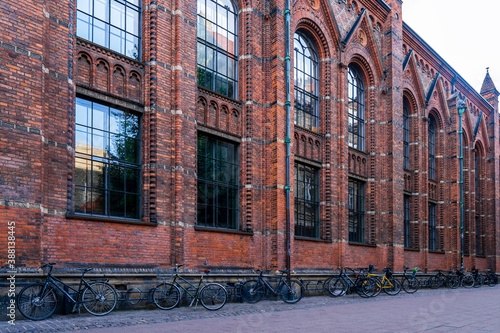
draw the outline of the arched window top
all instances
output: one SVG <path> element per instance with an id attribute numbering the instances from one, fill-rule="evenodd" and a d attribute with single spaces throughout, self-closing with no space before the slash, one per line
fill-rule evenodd
<path id="1" fill-rule="evenodd" d="M 352 85 L 360 90 L 364 91 L 364 82 L 362 74 L 357 65 L 351 64 L 348 68 L 348 80 L 350 85 Z"/>
<path id="2" fill-rule="evenodd" d="M 197 42 L 198 85 L 237 100 L 237 83 L 238 79 L 237 56 L 238 43 L 237 24 L 237 20 L 238 14 L 236 5 L 230 0 L 198 0 L 197 5 Z"/>
<path id="3" fill-rule="evenodd" d="M 294 35 L 294 76 L 295 98 L 294 104 L 295 106 L 294 120 L 296 125 L 315 131 L 318 131 L 319 117 L 319 59 L 317 51 L 311 40 L 304 34 L 297 31 Z"/>

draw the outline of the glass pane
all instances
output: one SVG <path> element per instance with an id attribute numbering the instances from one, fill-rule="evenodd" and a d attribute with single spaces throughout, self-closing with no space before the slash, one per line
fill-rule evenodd
<path id="1" fill-rule="evenodd" d="M 83 13 L 79 12 L 77 12 L 77 36 L 89 40 L 91 40 L 91 17 Z"/>
<path id="2" fill-rule="evenodd" d="M 85 159 L 79 158 L 75 158 L 75 170 L 74 181 L 75 185 L 87 186 L 91 186 L 91 161 Z"/>
<path id="3" fill-rule="evenodd" d="M 139 155 L 140 148 L 139 145 L 140 141 L 130 138 L 125 138 L 125 141 L 126 161 L 131 163 L 138 164 L 140 156 Z"/>
<path id="4" fill-rule="evenodd" d="M 217 227 L 222 228 L 227 228 L 228 224 L 227 218 L 228 210 L 227 208 L 218 208 L 217 221 Z"/>
<path id="5" fill-rule="evenodd" d="M 106 47 L 108 46 L 107 39 L 108 29 L 108 25 L 102 22 L 95 19 L 92 21 L 94 22 L 93 27 L 93 34 L 92 41 L 97 44 L 102 45 Z"/>
<path id="6" fill-rule="evenodd" d="M 197 43 L 197 63 L 201 66 L 205 67 L 206 56 L 205 55 L 205 46 L 201 43 Z"/>
<path id="7" fill-rule="evenodd" d="M 200 182 L 199 184 L 198 182 L 198 189 L 197 202 L 198 204 L 202 204 L 204 205 L 208 203 L 207 196 L 207 192 L 205 183 Z"/>
<path id="8" fill-rule="evenodd" d="M 236 42 L 235 44 L 236 37 L 232 33 L 228 33 L 227 52 L 232 55 L 236 55 Z"/>
<path id="9" fill-rule="evenodd" d="M 85 187 L 76 186 L 75 188 L 74 205 L 75 212 L 80 213 L 91 213 L 91 191 Z"/>
<path id="10" fill-rule="evenodd" d="M 108 17 L 108 0 L 94 0 L 94 17 L 106 22 L 109 22 Z"/>
<path id="11" fill-rule="evenodd" d="M 85 127 L 78 125 L 76 125 L 75 146 L 75 152 L 78 153 L 87 154 L 91 155 L 91 143 L 90 128 Z"/>
<path id="12" fill-rule="evenodd" d="M 95 130 L 93 131 L 92 140 L 92 155 L 100 157 L 108 157 L 107 150 L 108 145 L 107 140 L 107 136 L 105 132 L 99 130 Z"/>
<path id="13" fill-rule="evenodd" d="M 92 127 L 96 129 L 104 130 L 108 130 L 107 122 L 108 112 L 108 107 L 105 106 L 97 103 L 93 103 L 93 118 Z"/>
<path id="14" fill-rule="evenodd" d="M 88 101 L 78 98 L 77 97 L 76 102 L 76 111 L 75 122 L 82 125 L 91 126 L 90 116 L 91 114 L 90 110 L 92 107 L 92 102 Z"/>
<path id="15" fill-rule="evenodd" d="M 235 23 L 235 15 L 231 13 L 228 13 L 228 31 L 231 33 L 236 34 Z"/>
<path id="16" fill-rule="evenodd" d="M 133 114 L 129 113 L 125 113 L 125 135 L 132 138 L 139 138 L 139 117 Z"/>
<path id="17" fill-rule="evenodd" d="M 140 210 L 140 199 L 139 195 L 129 194 L 127 192 L 126 197 L 126 217 L 129 218 L 139 219 L 140 218 L 139 214 Z"/>
<path id="18" fill-rule="evenodd" d="M 197 37 L 204 40 L 205 38 L 205 20 L 203 17 L 199 16 L 197 18 Z"/>
<path id="19" fill-rule="evenodd" d="M 227 17 L 227 10 L 220 6 L 218 6 L 217 9 L 217 25 L 227 30 L 228 26 Z"/>
<path id="20" fill-rule="evenodd" d="M 110 201 L 109 214 L 112 216 L 120 217 L 124 217 L 125 215 L 125 194 L 123 193 L 110 191 Z"/>
<path id="21" fill-rule="evenodd" d="M 215 70 L 215 51 L 212 49 L 208 47 L 206 47 L 206 66 L 207 68 Z"/>
<path id="22" fill-rule="evenodd" d="M 121 29 L 125 29 L 125 6 L 115 1 L 111 1 L 111 24 Z"/>
<path id="23" fill-rule="evenodd" d="M 219 27 L 217 29 L 217 46 L 223 49 L 223 50 L 227 50 L 227 31 Z"/>
<path id="24" fill-rule="evenodd" d="M 206 11 L 207 9 L 206 18 L 209 20 L 215 23 L 216 21 L 216 3 L 211 0 L 206 0 L 206 6 L 207 4 Z"/>
<path id="25" fill-rule="evenodd" d="M 205 0 L 198 0 L 197 3 L 197 14 L 201 16 L 205 17 L 205 11 L 206 13 L 205 6 Z"/>
<path id="26" fill-rule="evenodd" d="M 140 60 L 139 38 L 129 34 L 126 34 L 126 56 L 130 57 L 137 60 Z"/>
<path id="27" fill-rule="evenodd" d="M 110 27 L 110 43 L 109 48 L 117 52 L 121 53 L 125 53 L 125 32 L 116 28 L 112 27 Z"/>
<path id="28" fill-rule="evenodd" d="M 106 171 L 105 164 L 101 162 L 92 161 L 92 185 L 90 185 L 94 188 L 105 188 L 106 186 L 106 174 L 105 176 Z"/>
<path id="29" fill-rule="evenodd" d="M 92 214 L 104 215 L 105 213 L 105 191 L 102 189 L 93 189 L 92 192 Z"/>
<path id="30" fill-rule="evenodd" d="M 124 182 L 124 168 L 119 166 L 119 165 L 110 164 L 109 167 L 109 189 L 119 191 L 125 191 Z"/>
<path id="31" fill-rule="evenodd" d="M 129 8 L 127 8 L 126 17 L 126 31 L 133 34 L 137 36 L 139 35 L 139 24 L 140 22 L 139 17 L 139 13 L 136 11 Z"/>
<path id="32" fill-rule="evenodd" d="M 88 14 L 92 14 L 92 0 L 78 0 L 77 3 L 77 9 L 84 12 Z"/>
<path id="33" fill-rule="evenodd" d="M 124 116 L 124 112 L 113 108 L 110 108 L 110 125 L 109 130 L 110 132 L 119 134 L 120 133 L 124 134 L 124 124 L 125 120 Z"/>
<path id="34" fill-rule="evenodd" d="M 205 39 L 207 43 L 214 44 L 215 44 L 216 38 L 216 28 L 215 24 L 209 21 L 205 21 L 205 26 L 206 30 L 205 35 L 206 39 Z"/>
<path id="35" fill-rule="evenodd" d="M 138 169 L 127 168 L 125 169 L 126 175 L 126 191 L 128 192 L 135 193 L 139 193 L 140 191 L 140 170 Z"/>

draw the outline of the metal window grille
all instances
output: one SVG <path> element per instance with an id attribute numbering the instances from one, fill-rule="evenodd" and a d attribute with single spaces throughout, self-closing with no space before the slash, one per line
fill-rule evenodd
<path id="1" fill-rule="evenodd" d="M 310 130 L 317 131 L 319 124 L 319 64 L 317 51 L 310 39 L 300 33 L 294 33 L 294 124 Z"/>
<path id="2" fill-rule="evenodd" d="M 80 98 L 76 98 L 75 125 L 75 162 L 74 185 L 74 212 L 78 213 L 137 219 L 140 219 L 141 183 L 141 169 L 140 165 L 141 147 L 140 116 Z"/>
<path id="3" fill-rule="evenodd" d="M 365 102 L 364 83 L 360 71 L 351 64 L 348 68 L 348 142 L 349 146 L 360 150 L 364 150 L 365 132 Z"/>
<path id="4" fill-rule="evenodd" d="M 294 199 L 295 227 L 295 235 L 307 237 L 319 238 L 320 234 L 319 231 L 320 222 L 319 215 L 320 211 L 319 188 L 319 169 L 299 163 L 295 163 L 294 177 L 295 177 Z"/>
<path id="5" fill-rule="evenodd" d="M 77 0 L 77 35 L 83 38 L 140 61 L 141 39 L 141 0 Z"/>
<path id="6" fill-rule="evenodd" d="M 365 241 L 365 183 L 361 181 L 353 179 L 349 179 L 348 194 L 349 223 L 349 241 L 364 243 Z"/>
<path id="7" fill-rule="evenodd" d="M 238 229 L 239 205 L 238 176 L 239 172 L 238 153 L 238 145 L 212 137 L 203 135 L 198 135 L 197 172 L 198 176 L 197 193 L 197 225 L 217 228 Z"/>
<path id="8" fill-rule="evenodd" d="M 197 79 L 198 85 L 206 88 L 233 99 L 237 99 L 238 69 L 237 55 L 238 45 L 237 23 L 238 13 L 235 6 L 231 0 L 198 0 L 197 5 Z"/>

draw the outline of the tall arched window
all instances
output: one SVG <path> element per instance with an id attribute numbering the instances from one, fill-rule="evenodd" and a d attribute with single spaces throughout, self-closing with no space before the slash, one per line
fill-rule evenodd
<path id="1" fill-rule="evenodd" d="M 435 146 L 436 140 L 436 122 L 434 118 L 433 117 L 429 117 L 428 134 L 428 177 L 431 181 L 436 179 L 436 174 L 435 170 L 436 166 Z"/>
<path id="2" fill-rule="evenodd" d="M 238 40 L 237 31 L 237 11 L 235 5 L 229 0 L 198 0 L 197 7 L 197 77 L 198 85 L 206 88 L 231 98 L 237 99 L 237 84 L 238 80 L 237 51 Z"/>
<path id="3" fill-rule="evenodd" d="M 482 168 L 480 148 L 477 144 L 475 147 L 475 198 L 476 203 L 475 208 L 475 249 L 476 255 L 484 255 L 484 251 L 482 235 L 483 235 L 482 210 L 482 193 L 481 174 Z"/>
<path id="4" fill-rule="evenodd" d="M 406 98 L 403 103 L 403 142 L 404 148 L 403 146 L 404 165 L 404 169 L 410 169 L 410 149 L 409 145 L 410 137 L 410 126 L 409 109 L 408 104 Z"/>
<path id="5" fill-rule="evenodd" d="M 364 150 L 365 129 L 364 130 L 365 122 L 365 105 L 364 82 L 360 70 L 355 66 L 351 64 L 348 68 L 348 142 L 349 146 L 360 150 Z"/>
<path id="6" fill-rule="evenodd" d="M 309 38 L 299 32 L 294 34 L 294 92 L 295 96 L 294 105 L 294 123 L 299 126 L 303 127 L 310 130 L 317 131 L 319 122 L 319 87 L 318 89 L 319 68 L 318 53 Z"/>

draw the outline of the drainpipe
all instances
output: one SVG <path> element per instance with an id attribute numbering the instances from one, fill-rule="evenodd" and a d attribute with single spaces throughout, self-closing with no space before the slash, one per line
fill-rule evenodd
<path id="1" fill-rule="evenodd" d="M 464 215 L 463 205 L 464 197 L 463 162 L 463 141 L 462 116 L 466 109 L 465 100 L 460 100 L 457 102 L 457 106 L 459 118 L 459 147 L 460 153 L 459 157 L 460 173 L 460 203 L 459 201 L 460 207 L 460 229 L 461 247 L 460 251 L 461 259 L 461 269 L 465 268 L 464 267 Z"/>
<path id="2" fill-rule="evenodd" d="M 291 227 L 290 204 L 290 192 L 291 188 L 290 181 L 290 145 L 291 141 L 290 136 L 290 111 L 291 107 L 290 94 L 290 8 L 289 0 L 285 0 L 285 9 L 284 13 L 285 17 L 285 61 L 286 91 L 286 100 L 285 104 L 286 114 L 286 137 L 285 141 L 286 147 L 286 183 L 285 187 L 286 195 L 286 260 L 287 278 L 290 282 L 291 274 Z"/>

